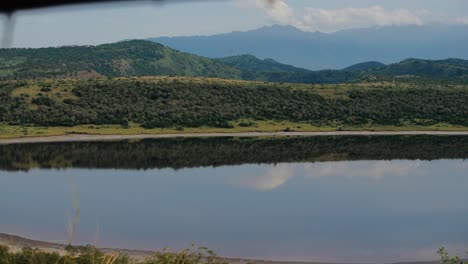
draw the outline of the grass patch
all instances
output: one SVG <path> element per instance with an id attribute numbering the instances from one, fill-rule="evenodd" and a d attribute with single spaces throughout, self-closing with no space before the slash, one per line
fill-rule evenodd
<path id="1" fill-rule="evenodd" d="M 50 99 L 56 102 L 61 103 L 66 99 L 79 99 L 72 92 L 74 80 L 42 80 L 40 81 L 26 81 L 25 84 L 15 89 L 11 92 L 11 96 L 24 99 L 30 109 L 36 109 L 37 105 L 33 103 L 33 100 L 41 97 L 45 97 Z"/>

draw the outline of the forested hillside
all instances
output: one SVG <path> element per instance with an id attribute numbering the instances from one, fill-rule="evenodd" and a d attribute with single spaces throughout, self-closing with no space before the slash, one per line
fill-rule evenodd
<path id="1" fill-rule="evenodd" d="M 52 48 L 28 49 L 0 49 L 0 78 L 15 79 L 47 78 L 62 77 L 95 77 L 104 76 L 108 77 L 131 76 L 158 75 L 201 76 L 234 79 L 240 78 L 240 70 L 233 68 L 215 60 L 201 57 L 177 51 L 156 43 L 138 40 L 133 40 L 95 46 L 75 46 Z"/>
<path id="2" fill-rule="evenodd" d="M 385 67 L 381 67 L 368 70 L 368 73 L 372 75 L 383 76 L 393 76 L 410 75 L 435 78 L 449 78 L 468 77 L 468 61 L 459 59 L 433 60 L 408 59 L 398 63 L 389 65 Z"/>
<path id="3" fill-rule="evenodd" d="M 428 85 L 422 87 L 390 83 L 338 85 L 323 85 L 319 86 L 307 85 L 279 84 L 211 79 L 177 78 L 133 78 L 125 79 L 22 81 L 6 81 L 0 84 L 0 123 L 16 125 L 67 126 L 87 124 L 121 124 L 125 126 L 130 122 L 141 124 L 144 128 L 179 127 L 217 127 L 228 128 L 232 127 L 232 122 L 243 119 L 255 120 L 280 120 L 324 126 L 339 127 L 343 125 L 353 126 L 374 125 L 392 125 L 397 126 L 446 124 L 464 126 L 468 126 L 468 89 L 463 86 L 448 86 Z"/>
<path id="4" fill-rule="evenodd" d="M 288 65 L 280 63 L 271 59 L 267 59 L 261 60 L 254 56 L 246 54 L 247 55 L 234 56 L 226 57 L 218 59 L 220 61 L 225 64 L 247 71 L 256 72 L 312 72 L 309 70 L 303 69 Z"/>
<path id="5" fill-rule="evenodd" d="M 369 62 L 364 62 L 352 65 L 343 69 L 343 70 L 348 71 L 359 71 L 374 70 L 378 68 L 381 68 L 387 66 L 384 64 L 379 62 L 371 61 Z"/>
<path id="6" fill-rule="evenodd" d="M 267 59 L 261 60 L 251 55 L 240 55 L 217 59 L 227 65 L 240 69 L 242 73 L 241 78 L 245 80 L 253 80 L 273 82 L 302 83 L 315 83 L 320 84 L 341 83 L 355 81 L 359 80 L 362 76 L 361 72 L 343 71 L 332 70 L 314 71 L 295 67 L 288 65 L 282 64 L 271 59 Z"/>
<path id="7" fill-rule="evenodd" d="M 374 61 L 355 64 L 341 70 L 332 70 L 312 71 L 282 64 L 270 59 L 261 60 L 251 55 L 244 55 L 240 56 L 234 56 L 218 59 L 222 62 L 230 66 L 238 68 L 242 71 L 242 79 L 249 80 L 257 80 L 273 82 L 309 83 L 328 84 L 354 82 L 371 77 L 383 78 L 404 76 L 427 77 L 437 80 L 442 80 L 456 82 L 465 82 L 468 77 L 468 61 L 459 59 L 433 60 L 409 59 L 396 63 L 387 65 Z"/>

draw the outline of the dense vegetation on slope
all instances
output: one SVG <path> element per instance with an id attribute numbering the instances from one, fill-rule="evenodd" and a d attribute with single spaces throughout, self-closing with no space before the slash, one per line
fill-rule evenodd
<path id="1" fill-rule="evenodd" d="M 361 63 L 350 66 L 341 70 L 333 70 L 311 71 L 282 64 L 270 59 L 261 60 L 251 55 L 244 55 L 240 56 L 235 56 L 219 59 L 222 63 L 238 68 L 242 70 L 242 79 L 249 80 L 258 80 L 274 82 L 315 83 L 326 83 L 330 84 L 337 83 L 355 82 L 370 77 L 376 77 L 381 78 L 390 77 L 407 76 L 428 77 L 433 79 L 463 82 L 468 78 L 468 61 L 459 59 L 434 60 L 408 59 L 394 64 L 386 65 L 375 61 Z"/>
<path id="2" fill-rule="evenodd" d="M 466 60 L 457 59 L 435 60 L 408 59 L 399 63 L 388 65 L 388 66 L 368 71 L 369 74 L 380 76 L 393 76 L 410 75 L 435 78 L 455 78 L 468 76 L 468 61 Z"/>
<path id="3" fill-rule="evenodd" d="M 334 70 L 312 71 L 282 64 L 270 59 L 261 60 L 251 55 L 236 56 L 218 59 L 205 58 L 177 51 L 153 42 L 138 40 L 134 40 L 95 46 L 79 46 L 52 48 L 30 49 L 0 49 L 0 79 L 23 79 L 75 77 L 79 78 L 100 77 L 159 76 L 165 75 L 174 76 L 189 76 L 210 77 L 291 83 L 318 83 L 316 84 L 356 82 L 370 76 L 389 77 L 404 75 L 411 75 L 462 81 L 468 80 L 468 61 L 452 59 L 440 61 L 433 61 L 410 59 L 399 63 L 386 66 L 375 62 L 361 63 L 342 70 Z"/>
<path id="4" fill-rule="evenodd" d="M 380 160 L 403 159 L 433 160 L 438 159 L 468 159 L 468 136 L 344 136 L 332 137 L 324 136 L 322 137 L 262 138 L 194 138 L 160 139 L 136 141 L 86 142 L 49 143 L 45 144 L 24 144 L 0 145 L 0 170 L 16 171 L 21 170 L 26 171 L 37 168 L 96 168 L 143 169 L 166 168 L 180 169 L 190 167 L 222 166 L 231 165 L 292 162 L 338 161 L 349 160 Z"/>
<path id="5" fill-rule="evenodd" d="M 0 78 L 9 78 L 24 79 L 50 77 L 91 76 L 105 76 L 109 77 L 126 76 L 159 75 L 202 76 L 236 79 L 240 77 L 240 71 L 217 61 L 177 51 L 156 43 L 145 41 L 133 40 L 95 46 L 76 46 L 52 48 L 28 49 L 0 49 Z"/>
<path id="6" fill-rule="evenodd" d="M 144 128 L 167 127 L 231 127 L 231 122 L 241 119 L 262 120 L 283 120 L 313 124 L 317 126 L 364 125 L 370 124 L 403 126 L 408 124 L 429 125 L 440 123 L 468 126 L 468 90 L 464 87 L 446 87 L 404 88 L 403 84 L 392 86 L 388 84 L 359 84 L 337 86 L 331 85 L 323 86 L 279 84 L 211 79 L 177 78 L 133 78 L 132 79 L 56 80 L 36 82 L 18 81 L 5 81 L 0 86 L 0 123 L 51 126 L 70 126 L 84 124 L 126 124 L 130 121 L 141 124 Z"/>
<path id="7" fill-rule="evenodd" d="M 320 84 L 331 83 L 341 83 L 358 80 L 361 76 L 360 72 L 328 70 L 318 71 L 312 71 L 291 66 L 279 63 L 271 59 L 266 59 L 262 60 L 250 55 L 240 55 L 217 59 L 229 66 L 239 68 L 242 72 L 241 78 L 245 80 L 253 80 L 273 82 L 304 83 L 316 83 Z"/>
<path id="8" fill-rule="evenodd" d="M 284 64 L 282 64 L 271 59 L 267 59 L 261 60 L 254 56 L 250 55 L 242 55 L 238 56 L 233 56 L 221 58 L 217 59 L 225 64 L 241 69 L 248 71 L 258 72 L 270 72 L 274 71 L 289 72 L 312 72 L 309 70 L 303 69 Z"/>

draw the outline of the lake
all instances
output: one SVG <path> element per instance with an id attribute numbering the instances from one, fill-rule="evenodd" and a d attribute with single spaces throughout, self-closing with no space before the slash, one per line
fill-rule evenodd
<path id="1" fill-rule="evenodd" d="M 75 244 L 91 243 L 101 247 L 159 250 L 165 247 L 179 249 L 193 244 L 211 247 L 221 256 L 298 261 L 353 262 L 383 262 L 416 261 L 437 259 L 436 250 L 443 245 L 462 256 L 468 247 L 468 136 L 322 136 L 317 137 L 265 138 L 220 138 L 166 139 L 131 141 L 50 143 L 42 144 L 0 145 L 0 233 L 8 233 L 40 240 L 68 242 L 70 222 L 74 225 L 73 240 Z"/>

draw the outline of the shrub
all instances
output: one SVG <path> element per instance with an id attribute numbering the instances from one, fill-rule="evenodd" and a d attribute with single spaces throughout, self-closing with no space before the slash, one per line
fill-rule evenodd
<path id="1" fill-rule="evenodd" d="M 242 127 L 251 127 L 256 126 L 256 123 L 252 122 L 243 122 L 239 123 L 239 126 Z"/>
<path id="2" fill-rule="evenodd" d="M 439 254 L 441 258 L 440 262 L 442 263 L 440 264 L 463 264 L 464 262 L 462 261 L 460 257 L 457 256 L 453 257 L 448 254 L 447 250 L 443 247 L 442 247 L 438 250 L 438 254 Z M 466 263 L 464 264 L 468 264 L 468 260 Z"/>
<path id="3" fill-rule="evenodd" d="M 181 251 L 177 253 L 172 253 L 165 249 L 164 251 L 156 253 L 151 257 L 147 258 L 142 264 L 228 264 L 219 258 L 213 251 L 205 247 L 193 248 L 187 249 Z"/>
<path id="4" fill-rule="evenodd" d="M 42 92 L 50 92 L 52 89 L 49 87 L 44 87 L 39 90 Z"/>
<path id="5" fill-rule="evenodd" d="M 48 97 L 37 97 L 39 98 L 34 98 L 32 101 L 32 103 L 39 105 L 50 106 L 54 105 L 54 101 Z"/>

